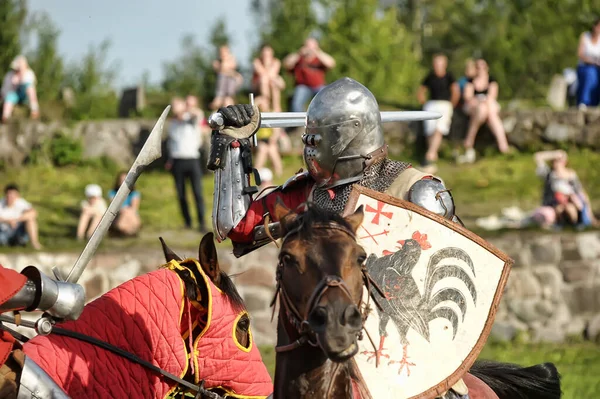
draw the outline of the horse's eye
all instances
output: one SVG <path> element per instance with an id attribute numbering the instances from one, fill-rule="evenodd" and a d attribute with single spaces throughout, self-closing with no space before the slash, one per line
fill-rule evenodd
<path id="1" fill-rule="evenodd" d="M 250 327 L 250 321 L 247 315 L 243 315 L 239 320 L 237 326 L 237 328 L 244 332 L 248 332 L 248 331 Z"/>
<path id="2" fill-rule="evenodd" d="M 366 256 L 364 255 L 359 255 L 357 259 L 357 263 L 360 265 L 364 264 L 364 263 L 366 260 Z"/>
<path id="3" fill-rule="evenodd" d="M 282 255 L 281 260 L 284 266 L 292 266 L 296 264 L 296 262 L 294 258 L 291 255 L 287 254 L 283 254 L 283 257 Z"/>

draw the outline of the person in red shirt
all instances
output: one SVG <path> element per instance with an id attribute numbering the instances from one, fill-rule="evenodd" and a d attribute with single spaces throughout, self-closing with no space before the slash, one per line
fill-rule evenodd
<path id="1" fill-rule="evenodd" d="M 302 112 L 306 103 L 325 86 L 325 74 L 327 70 L 335 67 L 335 60 L 329 55 L 320 49 L 319 45 L 316 39 L 312 38 L 308 38 L 298 52 L 290 54 L 284 58 L 283 63 L 284 67 L 294 75 L 295 81 L 295 87 L 291 107 L 291 112 Z"/>

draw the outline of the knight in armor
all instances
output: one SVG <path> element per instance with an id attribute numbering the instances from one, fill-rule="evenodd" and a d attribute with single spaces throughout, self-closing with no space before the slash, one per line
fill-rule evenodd
<path id="1" fill-rule="evenodd" d="M 54 280 L 44 274 L 34 266 L 28 266 L 20 273 L 0 266 L 0 313 L 15 311 L 42 311 L 59 320 L 76 320 L 82 313 L 85 303 L 85 293 L 82 285 Z M 35 398 L 47 398 L 56 399 L 69 398 L 56 383 L 36 364 L 23 353 L 20 345 L 9 332 L 3 329 L 0 332 L 0 397 L 24 399 Z"/>
<path id="2" fill-rule="evenodd" d="M 306 131 L 302 138 L 304 145 L 303 157 L 308 170 L 297 174 L 275 190 L 257 201 L 252 201 L 250 179 L 252 167 L 248 162 L 250 151 L 250 139 L 260 125 L 260 114 L 257 108 L 249 105 L 234 105 L 219 109 L 227 127 L 220 132 L 214 130 L 208 167 L 215 172 L 215 183 L 213 211 L 213 227 L 220 241 L 230 238 L 234 245 L 236 256 L 241 256 L 277 238 L 278 228 L 272 213 L 277 198 L 281 198 L 288 208 L 293 209 L 310 200 L 325 209 L 342 213 L 345 207 L 353 185 L 357 184 L 414 203 L 450 220 L 456 220 L 452 196 L 439 178 L 417 171 L 408 163 L 388 159 L 378 103 L 373 95 L 365 86 L 349 78 L 342 78 L 327 86 L 312 99 L 307 111 Z"/>
<path id="3" fill-rule="evenodd" d="M 416 170 L 408 163 L 391 160 L 387 157 L 387 147 L 385 143 L 379 106 L 373 94 L 359 82 L 346 77 L 338 80 L 322 89 L 309 104 L 306 116 L 306 133 L 301 137 L 304 144 L 303 157 L 308 171 L 298 173 L 281 186 L 255 201 L 251 200 L 253 191 L 250 180 L 253 169 L 250 160 L 250 139 L 260 126 L 260 113 L 258 108 L 248 105 L 234 105 L 219 109 L 226 127 L 221 131 L 213 131 L 208 168 L 215 171 L 213 227 L 219 241 L 230 238 L 234 246 L 234 254 L 239 257 L 264 245 L 279 237 L 279 226 L 273 214 L 275 203 L 279 197 L 289 209 L 296 209 L 308 201 L 328 210 L 342 213 L 355 184 L 411 202 L 450 220 L 457 221 L 453 198 L 440 179 Z M 447 398 L 468 398 L 466 387 L 462 380 L 446 394 Z"/>

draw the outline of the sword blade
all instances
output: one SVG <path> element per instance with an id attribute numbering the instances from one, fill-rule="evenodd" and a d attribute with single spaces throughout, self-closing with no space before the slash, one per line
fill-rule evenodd
<path id="1" fill-rule="evenodd" d="M 156 123 L 149 136 L 123 182 L 84 249 L 71 270 L 66 280 L 67 282 L 76 283 L 84 270 L 96 251 L 127 197 L 130 194 L 135 183 L 145 168 L 162 155 L 162 133 L 165 121 L 171 107 L 169 105 L 165 109 Z"/>
<path id="2" fill-rule="evenodd" d="M 262 112 L 260 127 L 265 128 L 306 127 L 306 112 Z M 438 119 L 442 117 L 441 113 L 426 111 L 381 111 L 382 123 L 399 122 L 411 122 Z M 209 121 L 210 127 L 216 130 L 220 130 L 224 128 L 224 120 L 220 114 L 216 113 L 210 116 Z"/>

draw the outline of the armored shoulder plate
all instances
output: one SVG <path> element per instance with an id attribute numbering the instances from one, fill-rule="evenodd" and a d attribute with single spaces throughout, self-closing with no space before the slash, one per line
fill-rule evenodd
<path id="1" fill-rule="evenodd" d="M 454 216 L 455 208 L 454 202 L 450 192 L 439 179 L 433 178 L 429 179 L 422 179 L 413 184 L 409 190 L 408 197 L 409 201 L 439 215 L 447 219 L 452 220 Z"/>
<path id="2" fill-rule="evenodd" d="M 307 171 L 303 171 L 302 169 L 290 178 L 281 186 L 281 190 L 284 191 L 296 185 L 300 182 L 307 180 L 307 179 L 311 178 L 309 172 Z"/>

